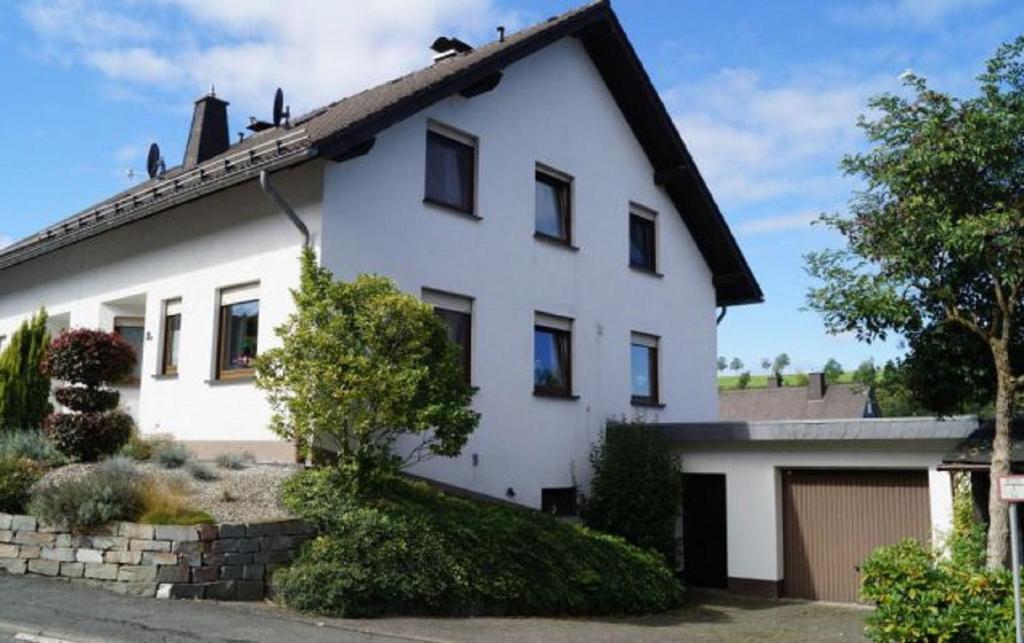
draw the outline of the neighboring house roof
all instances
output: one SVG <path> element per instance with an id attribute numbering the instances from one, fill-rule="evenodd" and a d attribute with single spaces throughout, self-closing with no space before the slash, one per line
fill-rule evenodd
<path id="1" fill-rule="evenodd" d="M 272 171 L 321 157 L 341 161 L 369 148 L 378 132 L 455 93 L 470 96 L 485 92 L 501 81 L 501 69 L 564 37 L 576 36 L 590 55 L 655 170 L 652 180 L 665 188 L 711 270 L 718 306 L 762 302 L 763 293 L 688 151 L 607 0 L 598 0 L 473 50 L 447 58 L 427 67 L 308 113 L 292 122 L 290 127 L 271 128 L 235 144 L 225 152 L 193 168 L 170 168 L 165 174 L 119 194 L 0 251 L 0 270 L 250 179 L 265 171 Z"/>
<path id="2" fill-rule="evenodd" d="M 994 421 L 990 419 L 983 422 L 968 436 L 952 450 L 944 456 L 942 467 L 946 469 L 987 470 L 991 462 L 992 450 L 992 443 L 994 436 Z M 1014 421 L 1011 434 L 1010 465 L 1014 472 L 1024 472 L 1024 419 L 1019 418 Z"/>
<path id="3" fill-rule="evenodd" d="M 719 391 L 719 420 L 724 421 L 770 421 L 861 418 L 876 417 L 878 413 L 869 390 L 860 385 L 834 384 L 825 388 L 824 395 L 816 398 L 811 392 L 811 387 L 785 387 Z"/>

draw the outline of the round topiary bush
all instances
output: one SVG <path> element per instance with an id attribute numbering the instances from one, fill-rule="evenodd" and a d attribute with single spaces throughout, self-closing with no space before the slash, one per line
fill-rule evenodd
<path id="1" fill-rule="evenodd" d="M 44 429 L 62 451 L 69 456 L 84 461 L 93 461 L 101 456 L 115 453 L 128 442 L 132 434 L 133 422 L 125 413 L 115 410 L 120 398 L 119 393 L 103 386 L 121 381 L 132 372 L 136 359 L 134 349 L 116 333 L 85 329 L 63 331 L 51 344 L 42 362 L 42 368 L 48 375 L 71 384 L 56 391 L 55 396 L 59 403 L 75 412 L 54 414 L 47 418 Z"/>
<path id="2" fill-rule="evenodd" d="M 95 412 L 54 414 L 48 417 L 43 429 L 61 452 L 72 458 L 85 462 L 95 461 L 104 456 L 115 454 L 130 440 L 134 426 L 132 418 L 124 412 L 115 410 L 102 413 Z"/>
<path id="3" fill-rule="evenodd" d="M 0 511 L 7 513 L 22 513 L 29 499 L 31 486 L 42 476 L 42 467 L 36 463 L 23 458 L 5 456 L 0 458 Z"/>

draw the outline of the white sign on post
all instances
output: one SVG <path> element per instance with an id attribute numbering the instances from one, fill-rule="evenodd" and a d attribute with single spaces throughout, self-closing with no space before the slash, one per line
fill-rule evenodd
<path id="1" fill-rule="evenodd" d="M 1024 502 L 1024 475 L 1003 475 L 998 480 L 998 485 L 999 497 L 1003 502 L 1012 503 L 1019 503 Z"/>
<path id="2" fill-rule="evenodd" d="M 1024 503 L 1024 475 L 1003 475 L 998 478 L 998 491 L 1000 500 L 1009 504 L 1009 526 L 1011 545 L 1011 556 L 1013 571 L 1014 605 L 1015 611 L 1015 637 L 1016 643 L 1024 643 L 1024 629 L 1022 629 L 1021 592 L 1020 547 L 1018 532 L 1018 504 Z"/>

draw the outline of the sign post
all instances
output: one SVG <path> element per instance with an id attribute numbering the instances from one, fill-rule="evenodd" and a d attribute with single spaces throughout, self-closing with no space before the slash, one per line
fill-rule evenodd
<path id="1" fill-rule="evenodd" d="M 1009 527 L 1011 543 L 1011 559 L 1013 570 L 1015 629 L 1016 643 L 1024 643 L 1022 634 L 1021 593 L 1020 547 L 1018 529 L 1018 504 L 1024 502 L 1024 476 L 1003 475 L 998 480 L 999 494 L 1002 501 L 1009 504 Z"/>

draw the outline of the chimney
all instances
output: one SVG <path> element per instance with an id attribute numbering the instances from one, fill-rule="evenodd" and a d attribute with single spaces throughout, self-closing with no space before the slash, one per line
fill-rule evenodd
<path id="1" fill-rule="evenodd" d="M 808 401 L 819 401 L 823 399 L 827 388 L 825 374 L 820 372 L 808 373 Z"/>
<path id="2" fill-rule="evenodd" d="M 183 165 L 186 169 L 193 167 L 223 152 L 229 148 L 230 144 L 227 115 L 227 107 L 229 103 L 217 98 L 212 87 L 210 93 L 202 97 L 195 102 L 194 112 L 186 148 Z"/>

